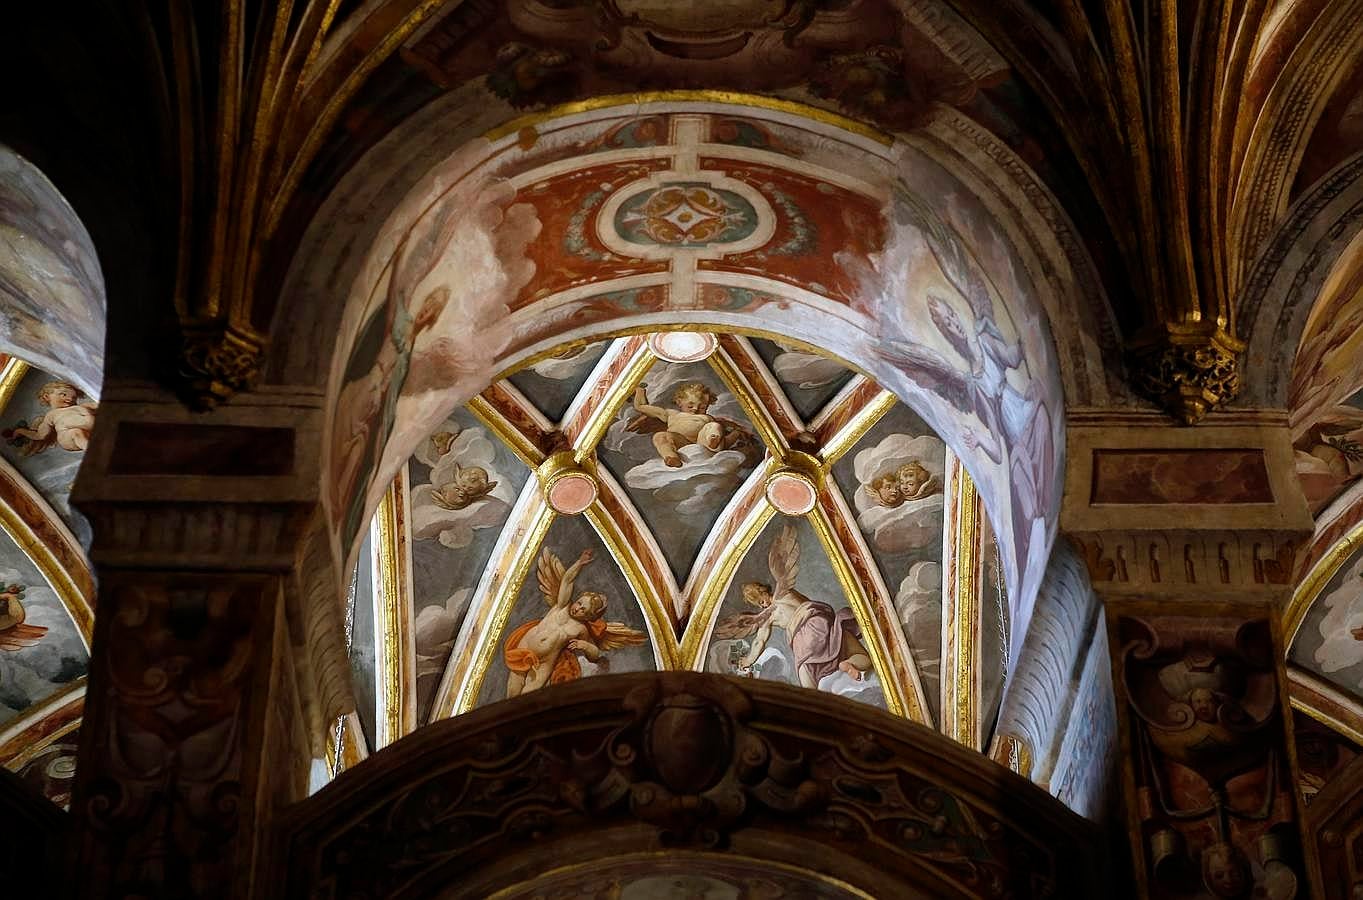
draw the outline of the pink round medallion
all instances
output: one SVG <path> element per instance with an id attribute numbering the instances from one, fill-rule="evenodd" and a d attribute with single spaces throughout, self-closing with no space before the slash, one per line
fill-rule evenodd
<path id="1" fill-rule="evenodd" d="M 549 485 L 547 497 L 549 504 L 556 512 L 567 515 L 578 515 L 592 505 L 597 496 L 597 488 L 593 479 L 587 475 L 579 473 L 570 473 L 557 478 Z"/>
<path id="2" fill-rule="evenodd" d="M 766 484 L 766 497 L 779 512 L 791 516 L 804 515 L 812 510 L 816 502 L 816 490 L 807 478 L 788 472 L 779 472 L 771 477 Z"/>
<path id="3" fill-rule="evenodd" d="M 705 359 L 717 349 L 717 340 L 713 334 L 692 332 L 663 332 L 650 335 L 648 339 L 649 346 L 653 353 L 667 362 L 678 363 L 696 362 Z"/>

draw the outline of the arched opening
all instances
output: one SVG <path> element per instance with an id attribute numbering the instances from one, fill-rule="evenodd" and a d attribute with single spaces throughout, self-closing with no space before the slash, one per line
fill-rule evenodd
<path id="1" fill-rule="evenodd" d="M 999 533 L 1016 637 L 1024 628 L 1051 542 L 1059 499 L 1061 377 L 1041 298 L 1019 249 L 981 194 L 978 172 L 967 185 L 926 150 L 794 107 L 661 100 L 653 104 L 614 105 L 505 125 L 437 164 L 398 206 L 373 241 L 354 283 L 340 328 L 332 374 L 327 465 L 331 522 L 339 547 L 352 555 L 362 525 L 407 457 L 454 407 L 484 387 L 489 376 L 569 341 L 604 332 L 699 326 L 761 331 L 830 350 L 908 401 L 957 454 L 979 487 Z M 723 227 L 709 235 L 651 233 L 647 218 L 669 190 L 690 186 L 721 204 Z"/>

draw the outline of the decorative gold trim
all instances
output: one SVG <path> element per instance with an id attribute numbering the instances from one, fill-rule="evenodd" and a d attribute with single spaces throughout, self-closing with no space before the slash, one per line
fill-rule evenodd
<path id="1" fill-rule="evenodd" d="M 846 424 L 826 442 L 820 452 L 820 456 L 825 466 L 831 468 L 834 463 L 859 443 L 869 430 L 891 411 L 898 402 L 898 398 L 891 391 L 883 391 L 855 412 Z"/>
<path id="2" fill-rule="evenodd" d="M 707 358 L 706 362 L 721 380 L 731 391 L 771 455 L 783 462 L 789 452 L 789 446 L 775 421 L 762 404 L 725 348 L 721 346 Z"/>
<path id="3" fill-rule="evenodd" d="M 818 882 L 834 889 L 838 895 L 846 895 L 859 900 L 876 900 L 872 896 L 846 882 L 825 873 L 767 859 L 730 853 L 702 853 L 659 850 L 610 857 L 608 861 L 596 860 L 557 867 L 537 873 L 532 880 L 501 889 L 489 896 L 489 900 L 504 900 L 511 897 L 524 896 L 525 888 L 534 888 L 550 878 L 568 877 L 578 872 L 589 871 L 598 872 L 606 862 L 611 866 L 639 862 L 675 862 L 679 860 L 694 864 L 696 871 L 702 871 L 705 860 L 710 857 L 716 861 L 746 863 L 756 868 L 777 871 Z"/>
<path id="4" fill-rule="evenodd" d="M 11 356 L 7 360 L 0 372 L 0 411 L 5 410 L 8 406 L 29 368 L 28 364 L 21 360 Z"/>
<path id="5" fill-rule="evenodd" d="M 862 642 L 871 657 L 872 663 L 881 681 L 888 711 L 920 722 L 924 720 L 923 711 L 917 708 L 917 702 L 907 696 L 888 658 L 888 651 L 883 642 L 884 638 L 869 607 L 869 602 L 841 545 L 826 513 L 819 504 L 806 517 L 819 539 L 862 631 Z"/>
<path id="6" fill-rule="evenodd" d="M 1290 650 L 1309 610 L 1325 587 L 1347 561 L 1363 544 L 1363 521 L 1360 521 L 1335 542 L 1327 553 L 1320 558 L 1298 585 L 1283 611 L 1282 622 L 1286 645 L 1285 649 Z"/>
<path id="7" fill-rule="evenodd" d="M 339 717 L 330 729 L 328 734 L 325 760 L 330 780 L 334 780 L 340 773 L 349 769 L 366 759 L 369 755 L 366 741 L 356 713 L 352 713 Z M 338 766 L 337 742 L 339 738 L 340 744 L 340 757 Z"/>
<path id="8" fill-rule="evenodd" d="M 376 749 L 380 749 L 408 734 L 417 727 L 414 692 L 415 665 L 410 642 L 413 637 L 411 626 L 410 570 L 407 555 L 407 474 L 405 465 L 382 498 L 373 521 L 374 536 L 373 543 L 377 646 L 380 652 L 376 662 L 376 683 L 385 707 L 376 722 Z"/>
<path id="9" fill-rule="evenodd" d="M 976 656 L 979 613 L 977 574 L 979 562 L 978 546 L 980 537 L 978 492 L 960 460 L 952 458 L 952 483 L 954 487 L 953 520 L 949 536 L 953 543 L 951 564 L 949 568 L 951 606 L 947 623 L 951 639 L 943 660 L 943 683 L 949 687 L 942 697 L 942 732 L 964 745 L 979 750 L 980 738 L 976 702 L 979 688 Z"/>
<path id="10" fill-rule="evenodd" d="M 647 373 L 658 359 L 644 342 L 634 353 L 623 370 L 617 375 L 610 389 L 590 411 L 573 448 L 573 453 L 578 462 L 582 462 L 592 455 L 609 428 L 617 412 L 643 380 Z"/>
<path id="11" fill-rule="evenodd" d="M 42 540 L 37 537 L 27 522 L 4 500 L 0 498 L 0 527 L 33 562 L 68 611 L 88 651 L 93 633 L 93 610 L 89 599 L 83 594 L 71 575 Z"/>
<path id="12" fill-rule="evenodd" d="M 1031 747 L 1024 739 L 1012 734 L 997 734 L 994 739 L 989 755 L 993 760 L 1026 778 L 1031 778 L 1033 759 Z"/>
<path id="13" fill-rule="evenodd" d="M 874 378 L 858 365 L 836 355 L 817 345 L 777 332 L 747 325 L 695 323 L 656 323 L 604 329 L 588 336 L 569 339 L 528 356 L 498 371 L 491 381 L 497 383 L 523 371 L 533 365 L 572 348 L 583 347 L 624 338 L 673 331 L 687 331 L 703 333 L 714 333 L 720 336 L 731 335 L 763 339 L 819 355 L 837 362 L 849 371 L 875 382 Z M 612 281 L 602 283 L 603 289 L 609 290 Z M 541 299 L 552 300 L 554 295 Z"/>
<path id="14" fill-rule="evenodd" d="M 704 653 L 722 604 L 723 598 L 738 567 L 761 532 L 777 513 L 763 494 L 729 545 L 727 551 L 713 564 L 709 576 L 697 592 L 698 598 L 690 613 L 680 646 L 680 658 L 688 668 L 697 671 L 704 671 Z"/>
<path id="15" fill-rule="evenodd" d="M 733 91 L 707 90 L 676 90 L 672 91 L 651 91 L 600 96 L 563 104 L 513 119 L 484 133 L 484 139 L 493 142 L 549 121 L 589 112 L 621 106 L 641 107 L 649 104 L 670 103 L 712 103 L 782 112 L 841 129 L 871 140 L 888 147 L 894 143 L 894 137 L 872 126 L 828 110 L 793 101 Z"/>
<path id="16" fill-rule="evenodd" d="M 830 478 L 824 484 L 825 509 L 831 521 L 841 526 L 837 532 L 842 548 L 850 560 L 863 559 L 871 575 L 864 585 L 868 607 L 876 617 L 885 641 L 888 656 L 905 693 L 907 707 L 917 712 L 911 719 L 936 731 L 938 725 L 930 711 L 917 656 L 907 638 L 894 605 L 894 598 L 851 508 L 835 480 Z"/>
<path id="17" fill-rule="evenodd" d="M 52 732 L 33 740 L 24 740 L 25 736 L 51 718 L 61 714 L 73 706 L 83 704 L 87 687 L 87 676 L 81 676 L 8 722 L 0 730 L 0 765 L 15 771 L 61 737 L 79 727 L 83 719 L 81 714 L 74 715 L 71 720 Z"/>
<path id="18" fill-rule="evenodd" d="M 537 501 L 530 523 L 523 540 L 513 547 L 509 564 L 510 574 L 490 597 L 491 615 L 478 635 L 475 651 L 457 691 L 451 714 L 456 715 L 467 711 L 475 706 L 496 649 L 516 600 L 528 576 L 549 529 L 558 516 L 541 497 Z"/>
<path id="19" fill-rule="evenodd" d="M 1360 714 L 1358 702 L 1315 675 L 1293 664 L 1289 664 L 1286 668 L 1290 706 L 1336 732 L 1359 746 L 1363 748 L 1363 714 Z M 1353 721 L 1346 721 L 1342 713 L 1348 713 Z"/>
<path id="20" fill-rule="evenodd" d="M 596 500 L 584 513 L 629 584 L 642 611 L 653 643 L 659 670 L 673 670 L 681 667 L 679 648 L 671 618 L 667 612 L 668 604 L 659 596 L 652 581 L 637 563 L 634 552 L 625 541 L 615 521 L 604 509 L 600 500 Z"/>
<path id="21" fill-rule="evenodd" d="M 507 420 L 498 409 L 478 394 L 467 402 L 466 409 L 504 444 L 526 465 L 533 470 L 537 468 L 544 460 L 544 455 L 537 446 Z"/>

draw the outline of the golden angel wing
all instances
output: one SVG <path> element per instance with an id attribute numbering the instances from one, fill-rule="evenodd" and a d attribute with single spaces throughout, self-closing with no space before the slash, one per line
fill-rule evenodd
<path id="1" fill-rule="evenodd" d="M 537 564 L 537 576 L 539 588 L 546 603 L 552 606 L 556 603 L 565 570 L 563 563 L 550 549 L 544 548 Z"/>
<path id="2" fill-rule="evenodd" d="M 597 646 L 605 652 L 623 647 L 641 645 L 647 642 L 647 635 L 643 632 L 633 628 L 621 622 L 607 622 L 604 633 L 596 640 Z"/>
<path id="3" fill-rule="evenodd" d="M 773 582 L 773 599 L 779 598 L 788 591 L 794 589 L 799 570 L 800 547 L 796 530 L 793 524 L 786 524 L 781 533 L 773 543 L 768 553 L 768 563 Z"/>

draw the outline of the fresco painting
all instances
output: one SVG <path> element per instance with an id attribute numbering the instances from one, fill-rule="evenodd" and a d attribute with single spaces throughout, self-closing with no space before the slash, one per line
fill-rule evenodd
<path id="1" fill-rule="evenodd" d="M 850 381 L 854 373 L 839 362 L 824 356 L 769 340 L 754 338 L 751 342 L 777 379 L 797 413 L 808 423 Z"/>
<path id="2" fill-rule="evenodd" d="M 7 534 L 0 533 L 0 724 L 58 691 L 65 685 L 87 673 L 88 652 L 74 623 L 65 607 L 31 561 Z"/>
<path id="3" fill-rule="evenodd" d="M 346 624 L 353 686 L 356 700 L 356 711 L 367 746 L 372 749 L 377 747 L 377 699 L 381 689 L 375 680 L 376 664 L 376 596 L 373 534 L 371 529 L 362 543 L 357 565 L 349 589 Z"/>
<path id="4" fill-rule="evenodd" d="M 391 216 L 355 287 L 364 307 L 346 316 L 355 335 L 369 316 L 378 332 L 404 316 L 382 313 L 384 302 L 406 311 L 413 350 L 360 351 L 362 339 L 333 377 L 341 386 L 331 432 L 335 497 L 352 497 L 389 451 L 407 450 L 433 427 L 452 402 L 486 387 L 470 376 L 481 359 L 485 374 L 532 347 L 582 340 L 594 324 L 635 325 L 677 312 L 781 331 L 853 360 L 915 406 L 934 429 L 957 447 L 999 528 L 1013 618 L 1024 629 L 1054 531 L 1048 523 L 1059 503 L 1060 387 L 1056 357 L 1034 283 L 980 199 L 926 154 L 904 144 L 890 155 L 830 126 L 701 103 L 663 116 L 639 111 L 653 137 L 635 158 L 532 170 L 495 185 L 467 171 L 486 146 L 452 157 Z M 539 130 L 527 149 L 511 143 L 497 152 L 501 169 L 543 140 L 557 147 L 622 133 L 619 113 L 602 111 L 599 119 Z M 426 301 L 442 310 L 471 309 L 469 327 L 438 342 L 436 324 L 420 328 Z M 364 503 L 333 508 L 343 545 Z M 669 562 L 680 576 L 694 554 L 674 551 Z M 467 227 L 451 208 L 456 201 L 472 211 Z"/>
<path id="5" fill-rule="evenodd" d="M 1289 659 L 1328 682 L 1333 683 L 1363 701 L 1363 550 L 1359 550 L 1347 559 L 1324 586 L 1306 614 L 1292 643 Z"/>
<path id="6" fill-rule="evenodd" d="M 531 474 L 528 468 L 466 410 L 461 409 L 442 422 L 434 434 L 420 445 L 408 464 L 411 495 L 413 621 L 416 656 L 416 693 L 418 722 L 427 720 L 438 685 L 473 592 L 488 563 L 495 544 L 518 494 Z"/>
<path id="7" fill-rule="evenodd" d="M 706 535 L 731 495 L 764 457 L 764 448 L 736 400 L 709 366 L 703 363 L 679 364 L 657 362 L 649 371 L 642 384 L 616 416 L 598 450 L 598 457 L 626 489 L 647 525 L 652 529 L 678 581 L 684 581 Z"/>
<path id="8" fill-rule="evenodd" d="M 89 548 L 92 537 L 87 519 L 69 505 L 70 494 L 79 468 L 83 460 L 99 406 L 73 384 L 30 366 L 3 413 L 3 427 L 0 431 L 0 454 L 13 465 L 51 506 L 84 548 Z"/>
<path id="9" fill-rule="evenodd" d="M 1357 236 L 1345 247 L 1322 287 L 1321 299 L 1313 306 L 1294 360 L 1288 403 L 1295 450 L 1296 473 L 1314 513 L 1319 513 L 1363 474 L 1363 381 L 1355 361 L 1363 351 L 1363 235 Z"/>
<path id="10" fill-rule="evenodd" d="M 896 371 L 884 383 L 905 398 L 924 401 L 919 407 L 936 431 L 954 442 L 981 492 L 1006 549 L 1005 569 L 1012 605 L 1010 616 L 1024 632 L 1031 602 L 1040 583 L 1054 529 L 1047 524 L 1049 511 L 1059 506 L 1061 460 L 1056 448 L 1063 446 L 1062 391 L 1054 367 L 1054 351 L 1042 311 L 1030 305 L 1017 305 L 1011 314 L 996 296 L 1028 296 L 1015 254 L 988 228 L 988 216 L 952 177 L 932 163 L 916 161 L 916 185 L 896 184 L 890 211 L 899 227 L 893 244 L 878 259 L 867 291 L 893 288 L 899 319 L 886 325 L 882 341 L 873 351 Z M 935 185 L 941 191 L 930 204 L 925 198 Z M 907 152 L 903 166 L 915 158 Z"/>
<path id="11" fill-rule="evenodd" d="M 934 719 L 938 716 L 943 605 L 942 543 L 943 539 L 945 446 L 915 412 L 901 403 L 894 406 L 864 435 L 857 448 L 833 465 L 833 478 L 855 511 L 860 529 L 893 599 Z"/>
<path id="12" fill-rule="evenodd" d="M 103 379 L 105 324 L 104 282 L 97 255 L 89 236 L 73 209 L 37 168 L 5 147 L 0 146 L 0 350 L 36 364 L 77 385 L 81 391 L 96 397 Z"/>
<path id="13" fill-rule="evenodd" d="M 886 705 L 882 686 L 845 593 L 818 538 L 806 519 L 793 519 L 777 516 L 764 530 L 740 564 L 722 604 L 706 656 L 706 671 L 779 681 L 825 691 L 882 708 Z"/>
<path id="14" fill-rule="evenodd" d="M 551 527 L 514 604 L 502 634 L 497 638 L 496 659 L 483 676 L 478 705 L 528 693 L 556 684 L 604 673 L 654 670 L 656 666 L 642 610 L 619 567 L 586 520 L 580 517 L 557 517 Z"/>
<path id="15" fill-rule="evenodd" d="M 350 333 L 350 351 L 333 375 L 339 394 L 330 428 L 332 441 L 328 449 L 333 522 L 344 546 L 349 546 L 362 527 L 364 512 L 376 505 L 385 478 L 396 473 L 402 462 L 389 449 L 414 447 L 444 415 L 450 394 L 470 396 L 486 386 L 486 374 L 509 337 L 508 303 L 534 275 L 537 266 L 524 253 L 541 228 L 533 206 L 516 202 L 512 185 L 468 176 L 468 168 L 482 158 L 484 143 L 475 142 L 434 170 L 393 215 L 412 222 L 400 236 L 390 232 L 367 260 L 356 289 L 364 292 L 350 308 L 343 330 Z"/>
<path id="16" fill-rule="evenodd" d="M 535 362 L 511 375 L 508 379 L 525 397 L 532 398 L 534 405 L 552 422 L 559 422 L 609 345 L 609 340 L 583 345 L 571 345 L 549 357 Z"/>

